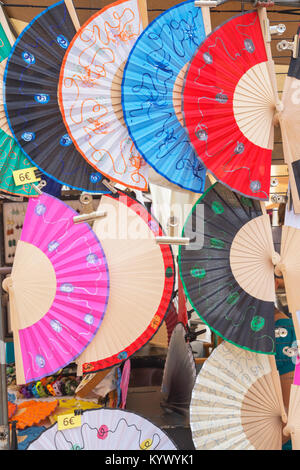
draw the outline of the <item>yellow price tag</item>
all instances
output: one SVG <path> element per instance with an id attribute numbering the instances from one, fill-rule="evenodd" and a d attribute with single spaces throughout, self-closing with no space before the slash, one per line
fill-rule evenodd
<path id="1" fill-rule="evenodd" d="M 35 167 L 25 168 L 27 169 L 16 170 L 13 172 L 13 176 L 16 187 L 17 186 L 35 182 L 40 181 L 41 178 L 37 178 L 34 171 L 38 168 Z"/>
<path id="2" fill-rule="evenodd" d="M 82 426 L 81 425 L 81 415 L 74 415 L 74 413 L 72 413 L 68 414 L 58 415 L 57 419 L 58 425 L 58 430 L 62 430 L 74 428 Z"/>

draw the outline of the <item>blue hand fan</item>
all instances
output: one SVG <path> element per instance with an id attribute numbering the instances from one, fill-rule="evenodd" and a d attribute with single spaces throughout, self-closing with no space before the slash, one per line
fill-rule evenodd
<path id="1" fill-rule="evenodd" d="M 169 9 L 154 20 L 137 39 L 126 64 L 122 84 L 122 103 L 125 120 L 131 137 L 140 153 L 149 164 L 159 173 L 173 183 L 185 189 L 200 193 L 204 191 L 205 177 L 205 170 L 200 160 L 196 155 L 190 143 L 189 138 L 184 128 L 181 110 L 181 91 L 187 65 L 205 37 L 205 31 L 201 8 L 194 7 L 194 0 L 188 0 Z"/>

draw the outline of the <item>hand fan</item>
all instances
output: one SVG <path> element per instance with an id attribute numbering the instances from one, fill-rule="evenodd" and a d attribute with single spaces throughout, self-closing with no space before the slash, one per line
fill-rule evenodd
<path id="1" fill-rule="evenodd" d="M 300 366 L 299 351 L 300 329 L 300 320 L 299 316 L 300 308 L 299 283 L 300 279 L 300 259 L 299 252 L 300 234 L 299 223 L 300 217 L 292 211 L 289 215 L 286 212 L 285 223 L 282 228 L 281 251 L 281 258 L 276 267 L 276 271 L 283 274 L 284 282 L 289 310 L 291 312 L 296 336 L 296 342 L 294 343 L 298 350 L 296 361 L 293 384 L 291 385 L 288 415 L 288 423 L 283 433 L 287 436 L 291 436 L 293 450 L 300 450 L 299 404 L 300 402 Z"/>
<path id="2" fill-rule="evenodd" d="M 167 313 L 164 321 L 157 332 L 150 341 L 151 345 L 158 347 L 168 348 L 172 333 L 178 321 L 178 315 L 173 301 L 170 305 L 169 309 Z"/>
<path id="3" fill-rule="evenodd" d="M 4 96 L 6 117 L 12 133 L 21 148 L 32 162 L 42 171 L 59 182 L 75 189 L 96 192 L 107 192 L 107 188 L 101 182 L 102 176 L 93 169 L 81 156 L 74 146 L 64 125 L 58 104 L 57 95 L 60 68 L 67 48 L 76 31 L 68 9 L 64 1 L 60 1 L 45 10 L 31 21 L 17 39 L 9 55 L 4 76 Z"/>
<path id="4" fill-rule="evenodd" d="M 50 375 L 74 360 L 91 341 L 102 321 L 106 308 L 108 298 L 109 280 L 107 262 L 100 243 L 87 223 L 74 224 L 73 217 L 78 213 L 56 198 L 44 194 L 39 197 L 29 200 L 20 240 L 18 242 L 11 277 L 4 280 L 4 290 L 8 289 L 15 351 L 17 384 L 23 384 Z"/>
<path id="5" fill-rule="evenodd" d="M 190 238 L 190 245 L 180 247 L 179 255 L 180 276 L 187 296 L 192 306 L 205 323 L 218 335 L 238 346 L 262 353 L 275 354 L 274 319 L 275 292 L 273 259 L 275 260 L 270 220 L 268 214 L 262 214 L 259 201 L 241 196 L 218 183 L 208 189 L 195 205 L 185 224 L 182 236 Z"/>
<path id="6" fill-rule="evenodd" d="M 0 24 L 0 190 L 11 194 L 23 196 L 38 196 L 37 192 L 32 184 L 28 184 L 17 186 L 14 181 L 13 174 L 14 171 L 28 168 L 33 166 L 30 161 L 29 161 L 11 136 L 4 109 L 2 96 L 3 94 L 2 87 L 4 70 L 6 65 L 7 59 L 11 50 L 11 46 L 15 40 L 6 22 L 1 16 L 1 20 L 4 24 Z"/>
<path id="7" fill-rule="evenodd" d="M 299 130 L 300 126 L 299 113 L 299 97 L 300 75 L 300 52 L 299 50 L 296 58 L 291 58 L 290 66 L 285 80 L 282 97 L 283 109 L 279 116 L 285 161 L 288 166 L 289 179 L 294 209 L 296 213 L 300 213 L 300 165 L 299 142 Z M 299 37 L 300 31 L 300 27 L 297 34 Z"/>
<path id="8" fill-rule="evenodd" d="M 32 163 L 27 158 L 14 139 L 7 134 L 0 128 L 0 191 L 1 191 L 16 195 L 30 197 L 38 196 L 38 191 L 33 183 L 26 183 L 19 185 L 17 185 L 14 179 L 14 171 L 21 170 L 25 170 L 26 175 L 26 169 L 32 168 Z"/>
<path id="9" fill-rule="evenodd" d="M 110 179 L 129 187 L 141 190 L 147 190 L 148 184 L 148 172 L 147 165 L 136 149 L 129 135 L 124 121 L 121 102 L 121 83 L 124 66 L 131 48 L 147 23 L 147 8 L 145 0 L 123 0 L 110 4 L 91 17 L 77 32 L 66 52 L 62 65 L 59 84 L 59 102 L 66 127 L 77 149 L 87 161 L 91 165 Z"/>
<path id="10" fill-rule="evenodd" d="M 273 141 L 273 119 L 278 105 L 276 79 L 272 60 L 269 54 L 269 48 L 264 39 L 262 29 L 268 27 L 264 16 L 265 8 L 258 11 L 250 11 L 232 18 L 214 30 L 201 45 L 191 61 L 186 75 L 183 96 L 183 112 L 186 126 L 193 146 L 204 165 L 213 176 L 233 190 L 250 197 L 267 200 L 269 196 L 271 160 Z"/>
<path id="11" fill-rule="evenodd" d="M 102 244 L 109 267 L 110 279 L 110 291 L 107 310 L 100 329 L 93 340 L 77 359 L 79 374 L 93 372 L 118 364 L 128 358 L 143 346 L 150 340 L 162 323 L 167 312 L 172 299 L 175 273 L 172 251 L 170 245 L 159 245 L 155 240 L 155 236 L 161 236 L 163 232 L 160 226 L 143 205 L 134 199 L 121 192 L 115 194 L 102 196 L 98 209 L 106 212 L 106 217 L 94 222 L 93 229 Z"/>
<path id="12" fill-rule="evenodd" d="M 168 436 L 159 428 L 143 417 L 135 413 L 122 410 L 106 409 L 84 411 L 81 417 L 81 426 L 72 429 L 58 430 L 57 423 L 48 429 L 37 439 L 29 445 L 28 450 L 176 450 L 176 446 Z"/>
<path id="13" fill-rule="evenodd" d="M 276 387 L 270 364 L 271 357 L 243 350 L 223 341 L 211 354 L 205 362 L 197 377 L 195 386 L 193 390 L 190 411 L 190 422 L 194 444 L 197 450 L 281 450 L 282 444 L 282 431 L 281 408 L 282 398 L 279 391 Z"/>
<path id="14" fill-rule="evenodd" d="M 184 128 L 181 110 L 181 93 L 185 71 L 190 60 L 205 37 L 205 27 L 201 9 L 194 6 L 194 0 L 189 0 L 167 10 L 152 21 L 140 36 L 133 47 L 125 67 L 122 85 L 122 101 L 124 112 L 124 116 L 130 135 L 140 153 L 151 166 L 168 180 L 183 188 L 199 193 L 203 192 L 205 180 L 205 170 L 190 144 L 188 136 Z"/>
<path id="15" fill-rule="evenodd" d="M 174 329 L 171 338 L 168 352 L 165 364 L 161 389 L 164 399 L 161 405 L 179 412 L 184 412 L 189 409 L 192 391 L 195 383 L 196 375 L 196 367 L 191 346 L 187 341 L 185 337 L 187 333 L 185 327 L 182 323 L 178 323 Z"/>

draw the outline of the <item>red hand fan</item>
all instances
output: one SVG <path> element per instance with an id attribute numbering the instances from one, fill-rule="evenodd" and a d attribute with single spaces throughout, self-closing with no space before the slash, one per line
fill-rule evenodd
<path id="1" fill-rule="evenodd" d="M 208 170 L 219 180 L 233 190 L 253 198 L 268 199 L 270 183 L 270 172 L 273 138 L 273 119 L 276 108 L 276 94 L 273 77 L 269 70 L 270 63 L 262 31 L 259 15 L 256 11 L 239 15 L 229 20 L 209 35 L 199 48 L 190 64 L 185 80 L 183 100 L 185 123 L 192 143 L 198 155 Z"/>

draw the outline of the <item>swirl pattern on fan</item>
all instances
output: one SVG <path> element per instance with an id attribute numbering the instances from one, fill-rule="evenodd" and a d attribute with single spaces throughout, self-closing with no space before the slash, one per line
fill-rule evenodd
<path id="1" fill-rule="evenodd" d="M 181 88 L 178 83 L 183 81 L 183 71 L 204 38 L 205 34 L 201 9 L 194 8 L 194 2 L 190 0 L 167 10 L 148 26 L 138 39 L 130 54 L 125 67 L 122 86 L 122 98 L 125 120 L 132 138 L 145 160 L 159 173 L 172 182 L 184 188 L 201 193 L 204 189 L 205 177 L 205 170 L 190 144 L 188 136 L 181 122 Z M 141 124 L 147 121 L 147 128 Z"/>

